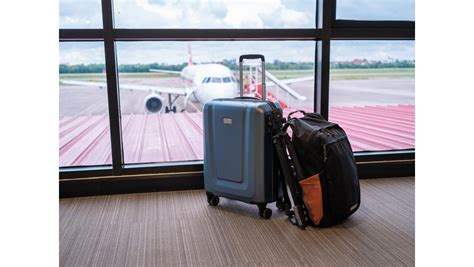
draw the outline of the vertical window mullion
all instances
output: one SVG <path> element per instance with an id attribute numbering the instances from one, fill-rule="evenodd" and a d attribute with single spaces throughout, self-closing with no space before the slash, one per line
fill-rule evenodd
<path id="1" fill-rule="evenodd" d="M 329 99 L 329 86 L 330 64 L 330 45 L 332 21 L 334 3 L 333 0 L 318 0 L 317 13 L 317 21 L 318 23 L 317 28 L 322 29 L 322 40 L 316 42 L 315 65 L 316 71 L 314 105 L 315 112 L 320 113 L 324 118 L 328 119 Z"/>
<path id="2" fill-rule="evenodd" d="M 107 86 L 110 132 L 111 137 L 112 155 L 113 175 L 121 175 L 123 166 L 123 151 L 122 146 L 121 125 L 120 98 L 118 91 L 118 79 L 115 42 L 113 31 L 113 9 L 112 0 L 102 0 L 102 12 L 104 32 L 104 39 L 105 61 Z"/>
<path id="3" fill-rule="evenodd" d="M 328 113 L 329 115 L 329 93 L 330 71 L 330 39 L 325 40 L 323 36 L 323 40 L 319 42 L 321 44 L 317 47 L 321 50 L 317 53 L 321 55 L 319 64 L 321 73 L 320 86 L 321 90 L 320 91 L 320 97 L 319 104 L 320 108 L 319 112 L 324 118 L 328 120 L 329 118 Z"/>

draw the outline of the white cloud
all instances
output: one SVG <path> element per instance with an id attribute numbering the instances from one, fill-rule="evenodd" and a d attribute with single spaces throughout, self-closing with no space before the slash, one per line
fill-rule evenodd
<path id="1" fill-rule="evenodd" d="M 266 56 L 267 62 L 275 60 L 301 62 L 314 62 L 314 42 L 310 41 L 245 41 L 233 42 L 201 41 L 199 42 L 191 42 L 193 61 L 197 63 L 218 62 L 224 59 L 237 59 L 239 55 L 247 53 L 260 53 Z M 408 60 L 414 59 L 414 41 L 332 41 L 331 46 L 331 61 L 338 61 L 352 60 L 356 58 L 365 58 L 369 60 L 385 60 L 389 58 Z M 117 42 L 117 59 L 119 64 L 155 63 L 179 64 L 187 61 L 187 42 L 176 42 L 169 41 L 165 42 Z M 60 43 L 60 63 L 78 64 L 105 63 L 102 42 Z"/>
<path id="2" fill-rule="evenodd" d="M 233 28 L 266 28 L 279 27 L 283 28 L 304 27 L 312 27 L 311 20 L 311 13 L 296 11 L 286 7 L 278 0 L 264 0 L 256 2 L 257 1 L 246 4 L 239 2 L 228 2 L 228 9 L 229 11 L 225 19 L 226 26 Z"/>
<path id="3" fill-rule="evenodd" d="M 64 42 L 59 43 L 59 64 L 68 64 L 72 65 L 83 64 L 104 64 L 105 62 L 104 48 L 102 42 L 84 42 L 76 43 Z"/>
<path id="4" fill-rule="evenodd" d="M 133 1 L 129 0 L 115 0 L 116 20 L 116 26 L 120 28 L 223 28 L 265 28 L 314 27 L 314 7 L 311 1 L 304 1 L 304 3 L 309 3 L 310 8 L 302 9 L 298 6 L 300 10 L 290 8 L 282 3 L 281 0 L 262 0 L 258 1 L 240 0 L 229 1 L 223 0 L 195 0 L 183 1 L 169 0 L 165 1 L 137 0 Z"/>
<path id="5" fill-rule="evenodd" d="M 281 28 L 314 27 L 314 0 L 262 0 L 258 1 L 242 0 L 190 0 L 186 1 L 172 0 L 115 0 L 115 20 L 117 28 Z M 314 60 L 314 41 L 288 41 L 282 42 L 256 41 L 254 42 L 192 42 L 194 62 L 201 62 L 219 61 L 223 59 L 236 59 L 240 54 L 249 53 L 263 53 L 269 62 L 276 59 L 284 61 L 300 61 L 309 62 Z M 389 57 L 403 59 L 414 59 L 414 42 L 392 41 L 333 41 L 331 48 L 331 60 L 351 60 L 355 58 L 364 58 L 376 60 L 383 60 Z M 174 64 L 186 62 L 186 42 L 117 42 L 119 64 L 149 63 L 153 62 Z M 75 1 L 69 0 L 60 0 L 60 27 L 79 25 L 89 25 L 83 27 L 92 27 L 100 22 L 101 26 L 100 0 Z M 60 43 L 60 57 L 61 63 L 79 64 L 104 63 L 103 42 L 96 43 Z M 349 7 L 354 1 L 341 1 L 338 5 Z M 360 0 L 364 3 L 368 4 L 367 0 Z M 362 7 L 353 8 L 360 11 Z M 376 7 L 380 5 L 370 2 Z M 405 3 L 414 0 L 406 0 Z"/>
<path id="6" fill-rule="evenodd" d="M 378 1 L 370 0 L 337 0 L 337 18 L 342 19 L 376 20 L 415 20 L 415 0 L 376 0 Z"/>
<path id="7" fill-rule="evenodd" d="M 102 23 L 101 4 L 100 0 L 89 0 L 81 1 L 63 0 L 59 0 L 59 28 L 102 28 Z"/>
<path id="8" fill-rule="evenodd" d="M 386 60 L 390 57 L 391 58 L 403 60 L 410 60 L 415 59 L 414 49 L 415 41 L 333 41 L 331 44 L 331 61 L 347 61 L 356 58 L 362 59 L 363 58 L 370 60 Z"/>
<path id="9" fill-rule="evenodd" d="M 257 41 L 221 42 L 213 41 L 205 42 L 202 41 L 198 42 L 191 42 L 194 63 L 218 62 L 224 59 L 237 59 L 241 54 L 250 53 L 260 53 L 266 56 L 267 61 L 272 61 L 276 59 L 286 61 L 301 61 L 310 62 L 314 60 L 314 42 L 290 41 L 281 42 L 263 41 Z M 120 42 L 117 44 L 119 64 L 152 63 L 156 62 L 161 63 L 175 64 L 187 62 L 187 42 Z"/>
<path id="10" fill-rule="evenodd" d="M 89 26 L 94 27 L 93 22 L 92 20 L 86 18 L 82 18 L 65 16 L 63 18 L 62 16 L 62 21 L 65 28 L 77 26 L 75 25 L 82 25 L 79 27 L 89 28 Z"/>
<path id="11" fill-rule="evenodd" d="M 175 7 L 172 2 L 168 3 L 164 5 L 157 4 L 153 4 L 148 0 L 136 0 L 136 5 L 138 8 L 143 10 L 143 13 L 151 13 L 155 15 L 160 17 L 160 19 L 170 20 L 171 19 L 180 19 L 183 17 L 182 14 L 182 10 L 180 9 L 175 8 Z M 137 16 L 135 20 L 135 21 L 140 19 L 140 16 Z M 139 13 L 136 14 L 139 15 Z"/>

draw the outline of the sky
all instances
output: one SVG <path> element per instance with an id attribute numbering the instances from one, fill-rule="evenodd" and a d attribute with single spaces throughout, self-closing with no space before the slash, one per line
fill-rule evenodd
<path id="1" fill-rule="evenodd" d="M 337 18 L 340 19 L 376 20 L 415 20 L 415 0 L 337 0 L 336 8 Z"/>
<path id="2" fill-rule="evenodd" d="M 315 41 L 246 41 L 232 42 L 224 41 L 214 42 L 190 42 L 194 63 L 218 62 L 224 59 L 237 59 L 239 55 L 247 53 L 259 53 L 264 54 L 268 63 L 274 60 L 298 62 L 314 62 Z M 331 46 L 331 61 L 349 61 L 356 58 L 372 60 L 386 60 L 390 58 L 404 60 L 415 60 L 415 41 L 332 41 Z M 170 42 L 117 42 L 117 59 L 119 64 L 139 64 L 156 63 L 179 64 L 187 61 L 187 42 Z M 105 63 L 103 42 L 83 42 L 77 43 L 61 42 L 59 46 L 59 55 L 60 63 L 73 65 L 80 64 Z"/>
<path id="3" fill-rule="evenodd" d="M 315 0 L 181 0 L 114 0 L 115 27 L 120 28 L 311 28 L 315 26 Z M 337 19 L 378 20 L 415 20 L 415 0 L 337 0 Z M 101 0 L 59 0 L 60 6 L 59 22 L 60 28 L 100 28 L 102 24 L 101 17 Z"/>
<path id="4" fill-rule="evenodd" d="M 315 27 L 315 0 L 262 0 L 256 1 L 242 0 L 114 0 L 115 27 L 120 28 L 311 28 Z M 314 41 L 289 41 L 281 42 L 269 41 L 247 42 L 227 42 L 191 42 L 194 62 L 209 62 L 236 58 L 243 53 L 262 53 L 267 57 L 267 61 L 280 60 L 284 61 L 307 62 L 314 60 Z M 333 41 L 331 48 L 331 61 L 351 60 L 355 58 L 365 58 L 373 60 L 383 60 L 389 57 L 401 59 L 414 59 L 414 41 Z M 187 42 L 118 42 L 117 47 L 119 64 L 153 63 L 155 62 L 173 64 L 185 62 L 187 57 Z M 414 19 L 414 0 L 337 0 L 337 17 L 343 19 Z M 100 0 L 60 0 L 59 28 L 98 28 L 102 26 Z M 77 64 L 104 63 L 103 43 L 97 43 L 60 43 L 60 63 Z"/>

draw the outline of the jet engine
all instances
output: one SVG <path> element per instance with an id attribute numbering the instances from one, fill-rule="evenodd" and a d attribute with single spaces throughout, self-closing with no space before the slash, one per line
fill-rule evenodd
<path id="1" fill-rule="evenodd" d="M 151 94 L 146 97 L 144 102 L 146 110 L 151 113 L 157 113 L 161 111 L 163 107 L 163 98 L 159 95 L 154 93 L 152 94 Z"/>

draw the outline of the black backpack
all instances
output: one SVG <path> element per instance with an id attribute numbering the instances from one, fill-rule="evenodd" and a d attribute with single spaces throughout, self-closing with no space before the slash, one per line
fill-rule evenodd
<path id="1" fill-rule="evenodd" d="M 297 111 L 290 113 L 286 124 L 280 112 L 274 110 L 273 117 L 274 144 L 280 161 L 281 180 L 284 198 L 277 206 L 282 210 L 286 210 L 287 214 L 292 222 L 303 228 L 308 224 L 315 226 L 324 227 L 340 223 L 356 211 L 360 205 L 360 188 L 356 164 L 350 144 L 346 134 L 340 126 L 324 119 L 320 114 Z M 290 117 L 294 112 L 301 112 L 305 115 L 300 118 Z M 292 131 L 291 140 L 287 133 L 288 126 Z M 293 206 L 289 197 L 288 190 L 293 201 Z"/>

